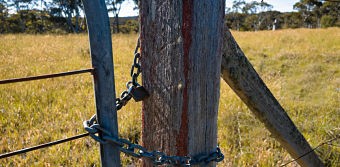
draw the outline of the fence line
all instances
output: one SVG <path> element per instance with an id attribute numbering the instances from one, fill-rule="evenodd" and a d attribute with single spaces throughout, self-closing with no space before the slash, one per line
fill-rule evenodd
<path id="1" fill-rule="evenodd" d="M 300 159 L 309 154 L 313 152 L 320 147 L 326 144 L 328 145 L 332 145 L 332 142 L 338 139 L 340 139 L 340 134 L 337 134 L 339 135 L 335 135 L 337 136 L 333 138 L 325 141 L 321 143 L 308 152 L 307 152 L 303 154 L 297 158 L 290 161 L 280 166 L 281 167 L 287 166 L 289 164 L 293 162 L 295 162 Z"/>
<path id="2" fill-rule="evenodd" d="M 94 74 L 94 68 L 90 68 L 88 69 L 77 70 L 71 71 L 58 73 L 48 74 L 36 76 L 17 78 L 10 79 L 0 80 L 0 85 L 3 84 L 8 84 L 13 83 L 22 82 L 52 78 L 74 75 L 85 73 L 89 73 Z M 44 148 L 49 147 L 63 143 L 71 141 L 85 137 L 90 135 L 90 133 L 85 133 L 77 135 L 70 137 L 50 142 L 39 145 L 18 150 L 6 153 L 0 154 L 0 159 L 6 158 L 25 153 Z M 280 166 L 281 167 L 287 166 L 287 165 L 296 161 L 313 152 L 320 147 L 326 144 L 333 146 L 332 142 L 340 138 L 340 133 L 333 138 L 325 141 L 318 145 L 308 152 L 307 152 L 303 154 L 297 158 L 290 161 Z"/>
<path id="3" fill-rule="evenodd" d="M 35 146 L 21 149 L 22 150 L 18 150 L 2 154 L 0 154 L 0 159 L 6 158 L 25 153 L 40 149 L 53 146 L 78 139 L 89 136 L 90 135 L 89 131 L 88 133 L 85 133 L 77 135 L 63 139 L 58 140 L 50 142 Z M 307 152 L 303 154 L 297 158 L 290 161 L 280 166 L 281 167 L 287 166 L 289 164 L 295 162 L 299 159 L 300 159 L 314 151 L 320 147 L 326 144 L 331 146 L 340 147 L 337 145 L 333 145 L 332 142 L 336 140 L 340 139 L 340 133 L 333 138 L 325 141 L 321 143 L 308 152 Z"/>
<path id="4" fill-rule="evenodd" d="M 54 141 L 50 142 L 35 146 L 21 149 L 22 150 L 17 150 L 15 151 L 2 154 L 0 154 L 0 159 L 9 157 L 21 154 L 32 151 L 48 147 L 59 144 L 74 140 L 88 136 L 89 136 L 89 133 L 85 133 L 81 134 L 67 138 Z"/>
<path id="5" fill-rule="evenodd" d="M 89 68 L 89 69 L 76 70 L 72 71 L 57 73 L 47 74 L 35 76 L 25 77 L 0 80 L 0 85 L 3 84 L 8 84 L 21 82 L 25 82 L 29 81 L 46 79 L 74 75 L 86 73 L 91 73 L 92 75 L 94 74 L 94 70 L 93 68 Z M 63 143 L 81 138 L 88 136 L 89 136 L 89 133 L 85 133 L 77 135 L 70 137 L 50 142 L 35 146 L 21 149 L 22 150 L 17 150 L 15 151 L 2 154 L 0 154 L 0 159 L 9 157 L 40 149 L 44 148 Z"/>
<path id="6" fill-rule="evenodd" d="M 3 84 L 15 83 L 20 82 L 24 82 L 28 81 L 39 80 L 51 78 L 61 77 L 65 76 L 74 75 L 85 73 L 92 73 L 93 75 L 94 69 L 92 68 L 88 69 L 78 70 L 65 72 L 50 74 L 48 74 L 36 76 L 27 77 L 17 78 L 2 80 L 0 80 L 0 85 Z"/>
<path id="7" fill-rule="evenodd" d="M 52 78 L 74 75 L 85 73 L 89 73 L 94 74 L 95 69 L 91 68 L 87 69 L 77 70 L 72 71 L 57 73 L 49 74 L 34 76 L 10 79 L 0 80 L 0 85 L 2 84 L 6 84 L 22 82 L 37 80 L 47 79 Z M 38 145 L 31 147 L 25 148 L 18 150 L 6 153 L 0 154 L 0 159 L 6 158 L 25 153 L 44 148 L 52 146 L 71 141 L 85 137 L 90 135 L 90 133 L 85 133 L 81 134 L 66 138 Z M 287 166 L 289 164 L 295 162 L 313 152 L 320 147 L 326 144 L 331 146 L 340 147 L 332 144 L 332 142 L 339 139 L 340 137 L 340 133 L 333 138 L 325 141 L 321 143 L 315 147 L 311 150 L 303 154 L 297 158 L 290 161 L 280 166 L 281 167 Z"/>

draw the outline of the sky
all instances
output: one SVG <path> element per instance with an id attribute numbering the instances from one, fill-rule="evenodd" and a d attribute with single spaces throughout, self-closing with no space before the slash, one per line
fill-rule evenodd
<path id="1" fill-rule="evenodd" d="M 293 5 L 297 2 L 299 2 L 299 0 L 264 0 L 264 2 L 266 2 L 272 5 L 273 5 L 273 10 L 281 11 L 282 12 L 286 12 L 293 11 Z M 131 0 L 125 0 L 127 1 L 123 2 L 121 10 L 119 14 L 120 17 L 135 16 L 139 15 L 138 14 L 138 10 L 133 10 L 134 6 L 135 6 L 133 1 Z M 231 7 L 232 5 L 232 1 L 234 0 L 227 0 L 226 5 L 227 7 Z M 251 0 L 244 0 L 247 2 L 253 1 Z M 257 0 L 259 1 L 261 0 Z"/>

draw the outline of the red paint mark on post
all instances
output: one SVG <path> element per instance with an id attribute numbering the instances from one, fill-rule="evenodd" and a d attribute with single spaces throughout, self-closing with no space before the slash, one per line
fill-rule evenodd
<path id="1" fill-rule="evenodd" d="M 179 133 L 177 136 L 176 142 L 177 154 L 179 156 L 186 156 L 188 153 L 188 97 L 189 71 L 190 65 L 189 54 L 192 40 L 191 35 L 192 28 L 193 10 L 193 0 L 183 0 L 182 17 L 182 35 L 183 39 L 184 63 L 183 71 L 184 73 L 185 83 L 183 91 L 183 103 L 182 108 L 181 123 Z"/>

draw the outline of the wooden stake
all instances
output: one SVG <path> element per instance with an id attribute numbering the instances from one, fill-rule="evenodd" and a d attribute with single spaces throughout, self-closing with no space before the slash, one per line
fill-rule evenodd
<path id="1" fill-rule="evenodd" d="M 290 154 L 293 158 L 297 158 L 312 149 L 306 140 L 296 127 L 285 111 L 270 91 L 247 59 L 228 29 L 224 35 L 224 44 L 222 62 L 221 68 L 222 77 L 241 99 L 247 105 L 260 121 L 264 123 L 266 127 L 272 134 Z M 320 167 L 324 166 L 322 162 L 314 152 L 313 152 L 296 161 L 303 167 Z"/>

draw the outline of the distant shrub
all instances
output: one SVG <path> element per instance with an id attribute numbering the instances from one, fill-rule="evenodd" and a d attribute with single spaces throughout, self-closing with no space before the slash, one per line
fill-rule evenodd
<path id="1" fill-rule="evenodd" d="M 126 23 L 120 26 L 120 32 L 123 33 L 137 33 L 139 29 L 139 24 L 137 20 L 130 20 L 126 21 Z"/>
<path id="2" fill-rule="evenodd" d="M 329 15 L 324 15 L 323 17 L 322 15 L 321 22 L 321 26 L 324 28 L 330 27 L 334 26 L 336 22 L 336 18 L 333 17 Z"/>

